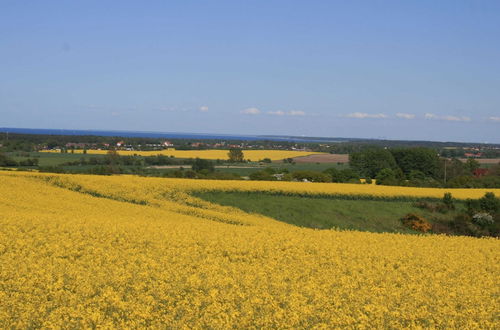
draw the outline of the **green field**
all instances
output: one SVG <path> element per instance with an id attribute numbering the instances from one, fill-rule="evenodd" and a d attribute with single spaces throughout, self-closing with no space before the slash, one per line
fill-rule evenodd
<path id="1" fill-rule="evenodd" d="M 262 214 L 281 221 L 298 226 L 319 229 L 327 229 L 334 228 L 376 232 L 388 232 L 417 233 L 401 224 L 400 218 L 409 213 L 414 213 L 422 215 L 430 222 L 440 222 L 453 218 L 453 213 L 444 214 L 423 210 L 412 206 L 413 202 L 407 201 L 348 200 L 342 199 L 297 197 L 241 192 L 215 192 L 197 192 L 192 195 L 208 201 L 222 205 L 236 207 L 248 212 Z"/>
<path id="2" fill-rule="evenodd" d="M 58 166 L 65 163 L 70 162 L 77 161 L 83 158 L 87 159 L 91 157 L 104 157 L 104 155 L 73 154 L 71 153 L 57 153 L 35 152 L 13 152 L 8 154 L 8 156 L 13 158 L 16 161 L 21 161 L 27 158 L 35 158 L 39 159 L 39 166 Z"/>

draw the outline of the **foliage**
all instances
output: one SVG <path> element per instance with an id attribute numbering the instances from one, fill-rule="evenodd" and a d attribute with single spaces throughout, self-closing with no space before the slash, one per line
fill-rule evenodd
<path id="1" fill-rule="evenodd" d="M 292 172 L 292 178 L 298 181 L 320 182 L 331 182 L 331 177 L 328 175 L 324 173 L 313 171 L 294 171 L 296 172 Z"/>
<path id="2" fill-rule="evenodd" d="M 455 209 L 454 201 L 451 193 L 447 192 L 446 192 L 443 197 L 442 201 L 445 206 L 449 209 Z"/>
<path id="3" fill-rule="evenodd" d="M 228 160 L 231 162 L 243 162 L 244 160 L 244 155 L 242 150 L 240 149 L 232 148 L 234 149 L 230 149 L 228 153 Z"/>
<path id="4" fill-rule="evenodd" d="M 405 175 L 409 175 L 412 171 L 416 171 L 423 173 L 424 177 L 437 177 L 439 168 L 439 158 L 436 151 L 429 148 L 418 147 L 414 148 L 402 148 L 390 149 L 390 151 L 394 157 L 398 167 L 402 170 Z"/>
<path id="5" fill-rule="evenodd" d="M 410 213 L 406 215 L 401 219 L 403 223 L 404 224 L 408 227 L 413 229 L 414 230 L 426 233 L 432 229 L 432 225 L 425 219 L 421 216 L 413 213 Z"/>
<path id="6" fill-rule="evenodd" d="M 356 152 L 349 155 L 349 160 L 350 166 L 362 176 L 367 177 L 374 178 L 381 170 L 386 168 L 396 170 L 397 166 L 396 162 L 392 154 L 389 150 L 380 148 L 369 148 L 362 151 Z"/>
<path id="7" fill-rule="evenodd" d="M 396 177 L 395 171 L 389 168 L 384 168 L 377 173 L 376 178 L 376 184 L 379 185 L 397 185 L 398 181 Z"/>
<path id="8" fill-rule="evenodd" d="M 265 170 L 261 170 L 250 174 L 249 177 L 251 180 L 268 181 L 275 181 L 276 179 L 273 175 L 273 173 L 269 173 L 271 172 Z"/>
<path id="9" fill-rule="evenodd" d="M 472 158 L 468 158 L 465 164 L 465 167 L 467 171 L 471 174 L 477 169 L 481 166 L 480 165 L 478 161 Z"/>
<path id="10" fill-rule="evenodd" d="M 324 173 L 331 176 L 331 181 L 334 182 L 339 183 L 348 182 L 353 179 L 358 180 L 358 182 L 360 178 L 358 174 L 354 170 L 349 168 L 345 169 L 338 170 L 338 169 L 334 167 L 324 170 L 323 173 Z"/>
<path id="11" fill-rule="evenodd" d="M 5 155 L 6 154 L 0 153 L 0 166 L 17 166 L 18 164 L 17 162 L 10 158 Z"/>
<path id="12" fill-rule="evenodd" d="M 198 172 L 204 170 L 208 171 L 209 172 L 213 172 L 214 170 L 214 166 L 212 162 L 212 161 L 204 159 L 196 158 L 193 163 L 192 166 L 192 170 L 196 172 Z"/>
<path id="13" fill-rule="evenodd" d="M 492 192 L 487 192 L 483 197 L 479 199 L 479 203 L 481 210 L 487 212 L 491 213 L 495 213 L 499 212 L 500 208 L 500 199 L 496 197 L 494 193 Z"/>
<path id="14" fill-rule="evenodd" d="M 472 216 L 472 221 L 477 224 L 483 227 L 489 225 L 493 224 L 494 222 L 492 215 L 491 215 L 487 213 L 477 213 Z"/>

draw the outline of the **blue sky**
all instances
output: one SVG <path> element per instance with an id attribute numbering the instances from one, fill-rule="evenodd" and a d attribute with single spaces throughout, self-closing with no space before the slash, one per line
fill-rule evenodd
<path id="1" fill-rule="evenodd" d="M 500 142 L 500 1 L 354 1 L 49 1 L 0 0 L 0 127 L 130 130 L 243 134 L 263 134 L 435 140 L 442 141 Z"/>

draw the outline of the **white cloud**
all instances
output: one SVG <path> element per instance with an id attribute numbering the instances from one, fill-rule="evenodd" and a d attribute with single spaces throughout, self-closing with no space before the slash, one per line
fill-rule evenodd
<path id="1" fill-rule="evenodd" d="M 365 118 L 387 118 L 388 116 L 382 113 L 375 114 L 371 114 L 358 112 L 353 112 L 355 113 L 352 113 L 345 115 L 345 117 L 350 118 L 364 119 Z"/>
<path id="2" fill-rule="evenodd" d="M 253 107 L 252 108 L 248 108 L 241 111 L 242 114 L 253 115 L 257 115 L 261 113 L 262 112 L 258 109 Z"/>
<path id="3" fill-rule="evenodd" d="M 490 118 L 489 116 L 489 120 L 497 122 L 500 122 L 500 117 L 495 116 L 491 116 Z"/>
<path id="4" fill-rule="evenodd" d="M 471 121 L 471 118 L 466 116 L 454 116 L 450 115 L 440 116 L 430 113 L 426 113 L 424 117 L 427 119 L 441 120 L 448 121 L 467 122 Z"/>
<path id="5" fill-rule="evenodd" d="M 269 111 L 266 113 L 270 115 L 285 116 L 305 116 L 306 114 L 304 111 L 296 110 L 289 111 L 287 112 L 280 110 L 276 111 Z"/>
<path id="6" fill-rule="evenodd" d="M 293 116 L 304 116 L 305 114 L 305 112 L 303 111 L 297 110 L 293 110 L 288 112 L 288 115 Z"/>
<path id="7" fill-rule="evenodd" d="M 273 115 L 275 115 L 282 116 L 286 114 L 284 111 L 279 110 L 277 111 L 269 111 L 268 114 Z"/>
<path id="8" fill-rule="evenodd" d="M 415 114 L 403 113 L 398 113 L 397 112 L 396 117 L 406 119 L 413 119 L 415 118 Z"/>
<path id="9" fill-rule="evenodd" d="M 448 115 L 446 116 L 441 117 L 442 120 L 451 121 L 462 121 L 466 122 L 471 120 L 470 117 L 462 116 L 461 117 Z"/>
<path id="10" fill-rule="evenodd" d="M 207 106 L 201 106 L 199 109 L 199 111 L 203 112 L 207 112 L 209 111 L 209 107 Z"/>

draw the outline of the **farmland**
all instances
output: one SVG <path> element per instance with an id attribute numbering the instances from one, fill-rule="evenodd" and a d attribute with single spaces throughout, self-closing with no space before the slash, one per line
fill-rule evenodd
<path id="1" fill-rule="evenodd" d="M 214 160 L 220 159 L 222 160 L 227 159 L 229 150 L 188 150 L 162 149 L 164 150 L 150 151 L 135 151 L 119 150 L 117 154 L 124 156 L 131 156 L 135 155 L 142 156 L 154 156 L 159 155 L 170 156 L 178 158 L 198 158 Z M 313 155 L 314 154 L 321 154 L 321 153 L 301 151 L 279 150 L 244 150 L 244 159 L 254 161 L 258 161 L 265 158 L 268 158 L 274 161 L 290 158 Z M 104 155 L 108 153 L 108 150 L 86 150 L 86 154 L 97 155 Z M 82 150 L 74 150 L 74 153 L 81 154 L 85 151 Z M 44 152 L 53 152 L 58 153 L 58 150 L 48 150 Z"/>
<path id="2" fill-rule="evenodd" d="M 236 207 L 250 213 L 262 214 L 284 222 L 303 227 L 319 229 L 329 229 L 356 230 L 378 232 L 418 233 L 409 228 L 404 226 L 399 219 L 408 213 L 417 213 L 428 219 L 443 220 L 454 215 L 449 212 L 445 215 L 416 208 L 411 201 L 399 200 L 379 200 L 335 198 L 335 196 L 314 197 L 298 196 L 288 196 L 277 194 L 272 195 L 263 193 L 243 192 L 206 191 L 193 193 L 195 196 L 213 203 Z"/>
<path id="3" fill-rule="evenodd" d="M 404 327 L 476 328 L 498 328 L 499 244 L 497 239 L 429 235 L 381 234 L 355 231 L 315 230 L 297 227 L 265 216 L 205 201 L 192 195 L 214 191 L 246 191 L 315 196 L 342 194 L 388 197 L 442 197 L 443 189 L 286 182 L 265 182 L 217 181 L 108 176 L 44 174 L 0 171 L 0 328 L 99 327 L 195 327 L 226 328 L 231 327 L 294 328 L 317 327 L 399 328 Z M 486 191 L 478 189 L 450 190 L 458 198 L 479 197 Z"/>

